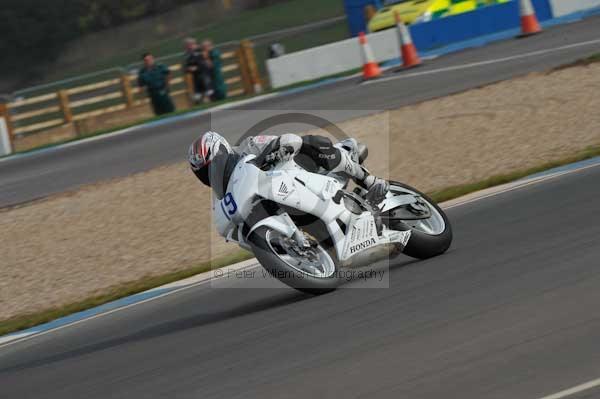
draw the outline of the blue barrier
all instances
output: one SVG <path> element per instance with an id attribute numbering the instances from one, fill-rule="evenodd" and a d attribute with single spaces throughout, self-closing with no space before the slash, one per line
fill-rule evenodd
<path id="1" fill-rule="evenodd" d="M 365 16 L 365 7 L 368 5 L 372 5 L 379 8 L 381 2 L 378 0 L 344 0 L 344 5 L 347 17 L 347 21 L 349 26 L 349 30 L 352 36 L 357 36 L 359 32 L 366 32 L 367 30 Z"/>
<path id="2" fill-rule="evenodd" d="M 422 51 L 438 48 L 453 43 L 459 42 L 516 28 L 520 26 L 519 7 L 518 0 L 505 3 L 484 7 L 472 12 L 439 19 L 426 23 L 416 24 L 409 27 L 416 47 Z M 533 0 L 537 16 L 540 21 L 545 21 L 554 17 L 548 0 Z"/>
<path id="3" fill-rule="evenodd" d="M 447 44 L 470 39 L 479 36 L 486 35 L 518 27 L 520 23 L 518 0 L 514 0 L 507 3 L 484 7 L 472 12 L 439 19 L 426 23 L 418 24 L 411 26 L 411 32 L 416 45 L 419 49 L 426 50 L 442 46 Z M 344 4 L 350 31 L 353 37 L 361 31 L 366 31 L 366 25 L 364 11 L 365 6 L 371 4 L 377 6 L 380 0 L 344 0 Z M 549 0 L 533 0 L 534 5 L 538 19 L 543 21 L 554 18 Z"/>

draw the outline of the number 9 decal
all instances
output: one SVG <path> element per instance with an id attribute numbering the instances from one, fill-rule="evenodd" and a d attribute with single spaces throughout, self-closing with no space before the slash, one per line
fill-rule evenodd
<path id="1" fill-rule="evenodd" d="M 237 212 L 237 205 L 231 193 L 227 193 L 224 197 L 221 203 L 221 207 L 223 212 L 228 219 L 230 219 L 230 216 L 233 215 Z"/>

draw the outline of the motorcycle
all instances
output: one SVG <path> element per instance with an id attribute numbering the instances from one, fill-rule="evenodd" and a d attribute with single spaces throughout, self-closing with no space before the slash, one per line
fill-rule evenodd
<path id="1" fill-rule="evenodd" d="M 414 188 L 396 181 L 389 181 L 390 188 L 384 200 L 375 206 L 366 201 L 366 190 L 357 186 L 354 190 L 348 190 L 349 178 L 342 176 L 332 176 L 308 170 L 293 159 L 273 165 L 265 162 L 263 156 L 218 154 L 212 162 L 210 177 L 214 197 L 213 206 L 214 220 L 219 234 L 254 254 L 260 264 L 274 277 L 293 288 L 313 294 L 322 294 L 336 289 L 343 281 L 340 270 L 364 266 L 403 254 L 420 260 L 443 254 L 450 246 L 452 239 L 451 225 L 444 211 L 431 199 Z"/>

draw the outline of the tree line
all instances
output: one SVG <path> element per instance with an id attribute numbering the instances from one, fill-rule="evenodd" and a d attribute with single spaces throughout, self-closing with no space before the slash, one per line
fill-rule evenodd
<path id="1" fill-rule="evenodd" d="M 143 18 L 160 14 L 185 4 L 200 0 L 3 0 L 3 5 L 0 10 L 0 73 L 5 77 L 18 77 L 26 73 L 33 74 L 40 73 L 42 68 L 54 59 L 66 43 L 85 34 L 114 27 Z"/>
<path id="2" fill-rule="evenodd" d="M 145 18 L 159 15 L 187 4 L 205 2 L 210 0 L 3 0 L 0 13 L 0 93 L 26 85 L 44 75 L 44 69 L 58 57 L 62 48 L 71 41 L 86 34 L 112 28 Z M 264 7 L 284 0 L 222 0 L 223 4 L 227 3 L 243 9 Z"/>

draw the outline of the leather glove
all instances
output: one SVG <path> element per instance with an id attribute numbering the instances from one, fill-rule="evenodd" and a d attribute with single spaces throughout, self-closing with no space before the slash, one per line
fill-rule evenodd
<path id="1" fill-rule="evenodd" d="M 280 145 L 280 140 L 278 139 L 272 151 L 265 156 L 265 162 L 269 164 L 275 164 L 282 161 L 287 161 L 293 156 L 294 152 L 294 148 L 290 146 Z"/>
<path id="2" fill-rule="evenodd" d="M 373 179 L 373 182 L 369 185 L 368 190 L 366 197 L 367 202 L 375 206 L 379 204 L 380 202 L 384 200 L 386 195 L 389 190 L 389 184 L 386 180 L 378 178 L 373 176 L 368 176 Z"/>

